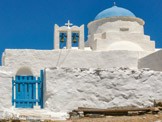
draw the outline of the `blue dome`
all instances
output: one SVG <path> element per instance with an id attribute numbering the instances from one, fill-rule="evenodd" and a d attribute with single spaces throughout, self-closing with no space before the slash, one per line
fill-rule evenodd
<path id="1" fill-rule="evenodd" d="M 107 9 L 99 13 L 95 18 L 95 20 L 98 20 L 103 18 L 114 17 L 136 17 L 132 12 L 126 9 L 120 7 L 114 6 L 112 7 Z"/>

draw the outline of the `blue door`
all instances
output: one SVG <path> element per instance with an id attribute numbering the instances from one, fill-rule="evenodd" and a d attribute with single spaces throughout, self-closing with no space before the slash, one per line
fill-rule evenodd
<path id="1" fill-rule="evenodd" d="M 16 99 L 21 101 L 17 101 L 16 104 L 16 108 L 33 108 L 33 105 L 36 103 L 34 102 L 30 102 L 30 100 L 32 100 L 36 99 L 36 87 L 35 83 L 29 83 L 34 80 L 35 80 L 35 77 L 31 76 L 16 76 L 16 81 L 21 81 L 20 83 L 16 83 Z M 29 81 L 26 83 L 22 81 L 24 81 Z"/>
<path id="2" fill-rule="evenodd" d="M 36 77 L 32 76 L 15 76 L 15 81 L 13 78 L 12 83 L 12 105 L 16 104 L 15 105 L 15 107 L 18 108 L 33 108 L 36 104 L 36 103 L 41 106 L 42 109 L 43 107 L 43 77 L 42 79 L 43 75 L 43 70 L 41 74 L 41 80 L 39 76 L 36 80 Z M 15 88 L 15 92 L 14 90 Z"/>

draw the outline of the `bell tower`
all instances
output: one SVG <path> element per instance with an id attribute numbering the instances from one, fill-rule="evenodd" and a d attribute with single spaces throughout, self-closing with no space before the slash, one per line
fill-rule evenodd
<path id="1" fill-rule="evenodd" d="M 84 49 L 84 25 L 79 26 L 81 27 L 75 26 L 73 26 L 72 25 L 74 24 L 70 23 L 69 19 L 67 24 L 66 22 L 65 25 L 66 26 L 62 26 L 60 27 L 56 24 L 55 23 L 54 30 L 54 49 L 60 49 L 63 47 L 60 45 L 64 45 L 63 46 L 67 48 L 65 49 L 71 49 L 74 44 L 79 44 L 77 45 L 78 49 Z M 70 26 L 72 26 L 72 27 L 70 27 Z"/>

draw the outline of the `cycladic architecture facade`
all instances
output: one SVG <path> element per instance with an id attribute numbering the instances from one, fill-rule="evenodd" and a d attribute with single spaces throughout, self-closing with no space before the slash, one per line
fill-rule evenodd
<path id="1" fill-rule="evenodd" d="M 13 49 L 7 49 L 3 52 L 2 59 L 2 65 L 0 68 L 0 84 L 2 88 L 0 92 L 4 96 L 0 96 L 0 118 L 11 117 L 19 117 L 23 114 L 25 118 L 37 113 L 39 119 L 39 116 L 51 119 L 65 119 L 68 112 L 79 107 L 87 107 L 104 108 L 118 106 L 135 106 L 139 107 L 152 104 L 155 99 L 161 99 L 162 93 L 161 87 L 162 85 L 161 78 L 162 80 L 162 64 L 161 60 L 162 56 L 162 49 L 155 49 L 155 41 L 150 40 L 150 36 L 144 34 L 144 20 L 135 16 L 131 11 L 114 5 L 114 6 L 101 12 L 87 25 L 88 29 L 88 40 L 84 40 L 84 25 L 78 26 L 73 26 L 69 21 L 65 25 L 60 27 L 56 24 L 54 26 L 54 49 L 52 50 Z"/>

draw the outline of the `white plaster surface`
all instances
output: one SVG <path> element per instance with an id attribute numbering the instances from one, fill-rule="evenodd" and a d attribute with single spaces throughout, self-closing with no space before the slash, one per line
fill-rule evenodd
<path id="1" fill-rule="evenodd" d="M 46 68 L 44 78 L 44 109 L 39 110 L 29 109 L 16 109 L 12 107 L 12 101 L 11 103 L 12 95 L 12 81 L 11 77 L 12 73 L 11 72 L 7 72 L 0 70 L 0 86 L 2 86 L 0 92 L 1 96 L 0 97 L 0 119 L 3 118 L 36 119 L 47 119 L 56 120 L 69 118 L 67 112 L 68 112 L 79 107 L 88 107 L 103 108 L 121 106 L 135 106 L 140 107 L 153 105 L 154 99 L 162 99 L 162 88 L 161 90 L 162 84 L 161 80 L 162 78 L 162 72 L 149 70 L 150 69 L 141 69 L 141 70 L 125 68 L 117 68 L 99 69 L 95 69 L 89 68 L 91 69 L 81 68 L 63 68 L 59 67 L 57 68 Z"/>
<path id="2" fill-rule="evenodd" d="M 150 36 L 144 35 L 144 26 L 143 28 L 144 21 L 138 18 L 126 17 L 111 17 L 109 18 L 101 19 L 96 21 L 90 22 L 88 25 L 88 41 L 84 44 L 88 47 L 90 47 L 94 50 L 120 50 L 139 51 L 154 51 L 155 49 L 155 42 L 150 40 Z M 122 46 L 117 46 L 117 45 L 121 45 Z M 123 43 L 124 41 L 124 45 Z"/>
<path id="3" fill-rule="evenodd" d="M 40 74 L 40 70 L 45 68 L 48 67 L 61 67 L 82 68 L 101 68 L 106 69 L 104 68 L 121 67 L 127 67 L 135 69 L 137 69 L 138 65 L 138 59 L 151 53 L 153 52 L 147 51 L 125 51 L 127 50 L 119 51 L 100 51 L 80 50 L 69 50 L 65 49 L 61 50 L 43 50 L 17 49 L 6 49 L 3 55 L 4 65 L 3 63 L 3 68 L 6 70 L 13 72 L 13 77 L 21 67 L 29 67 L 31 70 L 34 76 L 39 76 Z"/>
<path id="4" fill-rule="evenodd" d="M 80 26 L 81 27 L 76 26 L 68 27 L 70 26 L 66 27 L 68 26 L 62 26 L 60 27 L 56 24 L 55 23 L 54 30 L 54 49 L 59 49 L 60 45 L 60 33 L 67 33 L 67 36 L 66 49 L 71 49 L 72 47 L 72 38 L 71 40 L 72 36 L 72 33 L 78 33 L 79 35 L 78 49 L 84 49 L 84 25 Z"/>
<path id="5" fill-rule="evenodd" d="M 4 111 L 6 111 L 6 110 L 11 108 L 12 106 L 12 74 L 11 72 L 7 72 L 0 70 L 0 119 L 3 115 Z"/>
<path id="6" fill-rule="evenodd" d="M 143 58 L 139 59 L 138 67 L 139 69 L 144 68 L 149 68 L 156 71 L 162 71 L 162 50 L 157 50 L 157 51 L 151 54 L 146 56 L 147 57 L 141 57 Z"/>
<path id="7" fill-rule="evenodd" d="M 45 78 L 46 76 L 45 95 L 44 93 L 45 98 L 44 105 L 45 109 L 48 109 L 54 112 L 67 112 L 77 108 L 78 107 L 89 107 L 102 108 L 122 106 L 135 106 L 139 107 L 148 106 L 152 106 L 155 99 L 162 99 L 162 80 L 161 82 L 162 76 L 162 72 L 154 71 L 147 69 L 136 70 L 132 70 L 127 68 L 110 68 L 106 70 L 93 69 L 65 68 L 46 68 L 46 73 Z"/>
<path id="8" fill-rule="evenodd" d="M 132 50 L 137 51 L 135 50 L 143 51 L 143 49 L 139 46 L 137 46 L 139 45 L 128 41 L 120 41 L 122 42 L 117 42 L 112 44 L 109 46 L 108 47 L 109 50 Z"/>
<path id="9" fill-rule="evenodd" d="M 12 72 L 8 72 L 3 69 L 3 67 L 0 67 L 0 119 L 6 119 L 11 118 L 28 120 L 26 119 L 40 119 L 57 120 L 63 120 L 69 117 L 69 115 L 65 112 L 53 112 L 47 109 L 47 110 L 42 109 L 38 110 L 30 109 L 18 109 L 13 107 L 15 106 L 12 106 Z"/>
<path id="10" fill-rule="evenodd" d="M 67 112 L 54 112 L 47 110 L 43 109 L 39 110 L 29 109 L 20 109 L 22 108 L 17 109 L 11 108 L 12 109 L 7 109 L 3 110 L 3 113 L 1 113 L 0 118 L 1 119 L 17 119 L 30 121 L 37 120 L 67 120 L 65 119 L 69 118 L 69 116 Z"/>
<path id="11" fill-rule="evenodd" d="M 106 32 L 120 32 L 120 28 L 129 28 L 129 32 L 134 33 L 144 33 L 144 31 L 143 24 L 145 23 L 142 24 L 138 22 L 139 20 L 142 21 L 144 21 L 138 18 L 126 17 L 109 17 L 111 18 L 107 18 L 91 22 L 88 25 L 88 30 L 90 35 L 93 34 L 101 33 Z"/>

